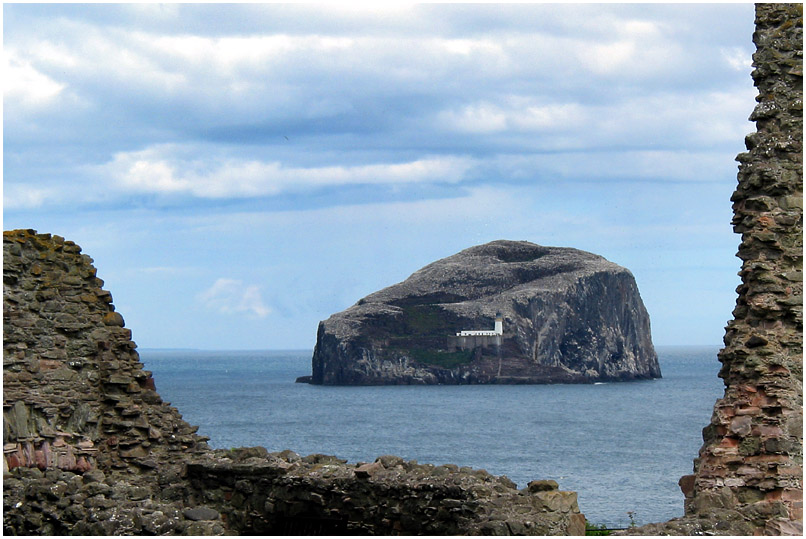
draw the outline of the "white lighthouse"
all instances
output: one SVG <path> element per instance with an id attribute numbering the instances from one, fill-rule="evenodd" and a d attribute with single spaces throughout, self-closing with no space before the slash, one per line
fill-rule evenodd
<path id="1" fill-rule="evenodd" d="M 463 330 L 456 333 L 456 336 L 462 337 L 475 336 L 499 336 L 503 335 L 503 316 L 499 311 L 496 315 L 494 329 L 492 330 Z"/>

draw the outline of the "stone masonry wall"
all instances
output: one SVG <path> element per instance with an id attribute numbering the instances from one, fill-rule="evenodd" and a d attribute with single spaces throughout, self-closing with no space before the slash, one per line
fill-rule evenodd
<path id="1" fill-rule="evenodd" d="M 510 480 L 467 467 L 421 465 L 388 455 L 370 463 L 349 464 L 332 456 L 314 455 L 302 458 L 290 451 L 270 455 L 263 447 L 214 452 L 176 410 L 158 396 L 151 374 L 143 369 L 130 334 L 90 260 L 73 241 L 29 230 L 4 231 L 4 333 L 3 408 L 4 430 L 3 532 L 8 535 L 132 535 L 311 534 L 315 533 L 580 535 L 586 522 L 577 505 L 576 493 L 559 491 L 554 481 L 535 481 L 520 491 Z"/>
<path id="2" fill-rule="evenodd" d="M 62 238 L 27 230 L 4 232 L 4 373 L 3 377 L 4 451 L 4 471 L 17 467 L 55 468 L 81 472 L 96 468 L 106 471 L 132 466 L 154 468 L 157 458 L 162 462 L 183 458 L 196 447 L 207 449 L 205 439 L 194 434 L 197 429 L 184 422 L 176 409 L 163 402 L 157 393 L 150 372 L 143 370 L 131 338 L 131 331 L 125 328 L 122 316 L 113 309 L 111 294 L 103 289 L 90 257 L 81 254 L 80 247 Z"/>
<path id="3" fill-rule="evenodd" d="M 203 535 L 228 533 L 533 534 L 582 534 L 584 523 L 573 493 L 561 492 L 553 482 L 537 481 L 520 490 L 505 478 L 466 468 L 420 465 L 391 456 L 353 465 L 320 454 L 302 458 L 290 452 L 270 454 L 263 448 L 212 452 L 179 413 L 157 395 L 150 373 L 143 370 L 130 336 L 88 258 L 75 244 L 57 236 L 20 230 L 4 233 L 4 432 L 3 524 L 5 534 L 180 534 Z M 734 196 L 734 228 L 742 237 L 738 255 L 743 261 L 737 304 L 719 355 L 726 392 L 716 405 L 692 474 L 680 480 L 686 497 L 684 518 L 631 530 L 633 534 L 802 534 L 802 287 L 802 4 L 759 4 L 756 9 L 754 78 L 759 94 L 752 116 L 758 131 L 746 138 L 748 152 L 740 155 L 739 184 Z"/>
<path id="4" fill-rule="evenodd" d="M 90 257 L 82 254 L 79 246 L 60 237 L 28 230 L 3 232 L 3 465 L 3 534 L 96 535 L 224 532 L 219 522 L 198 523 L 183 516 L 185 486 L 181 477 L 185 460 L 196 453 L 209 451 L 203 437 L 157 394 L 151 374 L 144 370 L 121 315 L 114 310 L 111 294 L 103 289 Z"/>
<path id="5" fill-rule="evenodd" d="M 802 4 L 757 4 L 756 13 L 755 52 L 753 77 L 759 92 L 758 103 L 750 117 L 757 124 L 757 132 L 746 137 L 748 152 L 739 155 L 738 187 L 732 197 L 734 212 L 734 231 L 743 235 L 737 256 L 743 261 L 737 304 L 726 332 L 724 349 L 719 353 L 726 390 L 724 397 L 716 403 L 711 423 L 704 431 L 704 445 L 695 464 L 695 477 L 686 479 L 686 514 L 697 515 L 727 507 L 738 509 L 756 533 L 802 533 L 803 416 L 802 335 L 803 173 Z"/>
<path id="6" fill-rule="evenodd" d="M 726 394 L 716 402 L 710 424 L 703 431 L 704 443 L 694 464 L 694 474 L 681 478 L 680 484 L 685 496 L 685 518 L 632 530 L 637 534 L 672 534 L 801 535 L 803 531 L 803 372 L 802 302 L 803 284 L 802 261 L 803 247 L 803 62 L 803 4 L 757 4 L 753 79 L 759 93 L 750 119 L 756 122 L 757 132 L 746 136 L 747 152 L 739 155 L 738 187 L 732 197 L 734 231 L 742 235 L 737 256 L 743 261 L 734 318 L 728 325 L 719 358 Z"/>
<path id="7" fill-rule="evenodd" d="M 446 535 L 585 535 L 585 519 L 578 509 L 576 493 L 560 491 L 555 481 L 533 481 L 521 491 L 508 478 L 494 476 L 484 471 L 450 465 L 436 466 L 389 456 L 381 456 L 373 462 L 350 465 L 336 457 L 321 455 L 301 457 L 290 451 L 268 454 L 264 448 L 248 448 L 240 450 L 217 451 L 214 458 L 189 463 L 187 473 L 197 503 L 218 509 L 230 527 L 243 533 L 263 535 L 394 535 L 407 534 Z"/>

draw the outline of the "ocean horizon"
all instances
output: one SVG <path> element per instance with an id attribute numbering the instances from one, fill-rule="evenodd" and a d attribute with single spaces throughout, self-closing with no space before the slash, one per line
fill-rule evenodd
<path id="1" fill-rule="evenodd" d="M 641 381 L 588 384 L 419 386 L 318 386 L 294 383 L 298 376 L 310 375 L 312 350 L 216 350 L 149 348 L 138 349 L 146 369 L 152 371 L 158 392 L 204 435 L 212 448 L 263 446 L 272 452 L 289 449 L 303 455 L 318 453 L 334 455 L 352 462 L 371 462 L 380 455 L 391 454 L 422 463 L 467 465 L 511 478 L 521 488 L 534 479 L 555 479 L 562 489 L 578 492 L 580 509 L 589 521 L 614 527 L 663 521 L 683 514 L 683 496 L 676 482 L 690 472 L 702 442 L 701 429 L 708 424 L 715 400 L 724 393 L 716 355 L 721 346 L 656 346 L 664 378 Z"/>

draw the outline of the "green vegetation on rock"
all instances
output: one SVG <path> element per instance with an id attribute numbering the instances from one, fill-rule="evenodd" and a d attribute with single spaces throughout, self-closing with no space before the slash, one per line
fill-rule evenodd
<path id="1" fill-rule="evenodd" d="M 439 335 L 440 337 L 451 334 L 456 330 L 454 326 L 450 321 L 446 320 L 446 312 L 439 305 L 425 304 L 423 305 L 414 305 L 405 307 L 407 329 L 415 334 L 424 336 Z"/>
<path id="2" fill-rule="evenodd" d="M 611 530 L 607 528 L 607 526 L 603 524 L 594 524 L 590 522 L 586 521 L 585 536 L 608 536 L 612 534 Z"/>
<path id="3" fill-rule="evenodd" d="M 409 351 L 411 358 L 423 364 L 447 368 L 451 368 L 470 363 L 473 358 L 473 351 L 469 350 L 461 350 L 453 352 L 449 352 L 440 350 L 413 349 Z"/>

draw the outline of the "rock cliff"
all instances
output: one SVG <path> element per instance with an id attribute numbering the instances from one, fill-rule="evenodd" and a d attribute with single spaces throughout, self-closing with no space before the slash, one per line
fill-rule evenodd
<path id="1" fill-rule="evenodd" d="M 300 380 L 316 384 L 434 384 L 589 382 L 658 378 L 661 374 L 651 339 L 649 318 L 631 272 L 599 256 L 571 248 L 546 247 L 523 241 L 498 241 L 470 248 L 422 268 L 402 282 L 365 297 L 351 307 L 320 323 L 310 377 Z M 493 329 L 497 313 L 503 317 L 503 332 L 495 336 Z M 488 333 L 456 337 L 463 330 Z"/>

